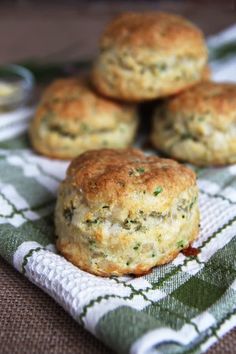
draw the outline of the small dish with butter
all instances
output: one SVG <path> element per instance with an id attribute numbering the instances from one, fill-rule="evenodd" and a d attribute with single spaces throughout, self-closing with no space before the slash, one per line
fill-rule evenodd
<path id="1" fill-rule="evenodd" d="M 0 112 L 4 112 L 7 111 L 12 110 L 22 105 L 28 101 L 32 93 L 34 85 L 34 78 L 31 72 L 27 69 L 18 65 L 10 64 L 11 65 L 0 66 Z"/>

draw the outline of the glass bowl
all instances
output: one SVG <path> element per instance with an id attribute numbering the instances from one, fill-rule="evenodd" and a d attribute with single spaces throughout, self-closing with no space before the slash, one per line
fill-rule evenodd
<path id="1" fill-rule="evenodd" d="M 34 77 L 32 73 L 27 69 L 18 65 L 10 64 L 4 66 L 0 66 L 0 112 L 15 109 L 19 106 L 24 105 L 30 98 L 33 92 L 34 84 Z"/>

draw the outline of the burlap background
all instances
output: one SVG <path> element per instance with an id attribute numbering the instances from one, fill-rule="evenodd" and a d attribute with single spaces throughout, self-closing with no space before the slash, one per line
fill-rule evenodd
<path id="1" fill-rule="evenodd" d="M 87 332 L 80 327 L 76 322 L 65 313 L 63 309 L 59 306 L 47 295 L 17 272 L 2 259 L 0 257 L 0 317 L 1 321 L 0 328 L 0 353 L 4 354 L 104 354 L 113 353 Z M 209 350 L 207 354 L 236 354 L 236 329 L 223 338 L 220 342 Z"/>

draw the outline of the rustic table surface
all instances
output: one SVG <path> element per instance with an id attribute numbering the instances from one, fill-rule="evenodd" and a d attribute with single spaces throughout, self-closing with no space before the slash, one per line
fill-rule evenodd
<path id="1" fill-rule="evenodd" d="M 120 12 L 128 10 L 148 10 L 157 9 L 182 14 L 200 26 L 206 35 L 214 34 L 236 22 L 236 0 L 219 0 L 211 1 L 207 0 L 143 1 L 83 1 L 70 0 L 59 1 L 0 1 L 0 63 L 19 62 L 30 59 L 47 62 L 66 62 L 75 60 L 92 58 L 96 54 L 98 37 L 107 21 Z M 72 353 L 89 354 L 107 354 L 111 352 L 92 336 L 86 332 L 75 322 L 49 297 L 0 259 L 0 316 L 1 320 L 0 333 L 0 353 L 7 354 L 68 354 Z M 208 354 L 236 353 L 236 330 L 229 333 L 216 345 L 209 350 Z"/>

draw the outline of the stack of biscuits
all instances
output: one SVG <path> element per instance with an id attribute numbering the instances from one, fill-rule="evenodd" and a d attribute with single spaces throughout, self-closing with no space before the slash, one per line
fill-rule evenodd
<path id="1" fill-rule="evenodd" d="M 189 21 L 177 15 L 158 12 L 146 13 L 126 13 L 119 16 L 108 25 L 100 40 L 100 52 L 88 77 L 55 80 L 45 91 L 30 128 L 31 142 L 36 151 L 52 158 L 72 159 L 65 179 L 60 186 L 55 216 L 57 247 L 64 256 L 82 269 L 101 276 L 129 274 L 143 275 L 155 266 L 169 262 L 183 249 L 189 247 L 199 233 L 198 191 L 194 171 L 173 160 L 154 156 L 146 156 L 142 151 L 128 147 L 133 143 L 138 125 L 138 104 L 145 101 L 156 101 L 150 138 L 154 147 L 169 157 L 201 166 L 220 165 L 236 162 L 236 86 L 232 84 L 218 84 L 210 81 L 210 73 L 207 63 L 208 57 L 206 45 L 201 31 Z"/>

